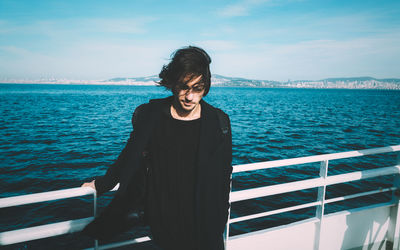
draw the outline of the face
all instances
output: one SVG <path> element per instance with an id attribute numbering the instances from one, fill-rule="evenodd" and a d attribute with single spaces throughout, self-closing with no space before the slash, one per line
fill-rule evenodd
<path id="1" fill-rule="evenodd" d="M 175 92 L 176 93 L 175 95 L 179 106 L 182 110 L 183 111 L 190 112 L 194 110 L 199 104 L 203 96 L 205 91 L 205 86 L 203 82 L 202 84 L 202 76 L 200 75 L 188 81 L 186 85 L 178 86 Z M 190 76 L 188 76 L 183 79 L 184 82 L 186 82 L 185 80 L 190 79 Z"/>

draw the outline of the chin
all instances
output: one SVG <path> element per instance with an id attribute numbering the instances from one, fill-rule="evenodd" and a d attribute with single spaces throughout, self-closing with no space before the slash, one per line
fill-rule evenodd
<path id="1" fill-rule="evenodd" d="M 191 107 L 187 107 L 183 106 L 182 109 L 185 111 L 189 112 L 193 110 L 194 110 L 195 106 Z"/>
<path id="2" fill-rule="evenodd" d="M 193 104 L 193 105 L 186 106 L 184 103 L 181 103 L 181 108 L 186 111 L 191 111 L 197 106 Z"/>

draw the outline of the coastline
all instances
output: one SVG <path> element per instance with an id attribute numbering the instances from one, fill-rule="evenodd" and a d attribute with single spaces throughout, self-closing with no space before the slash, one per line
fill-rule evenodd
<path id="1" fill-rule="evenodd" d="M 262 80 L 258 80 L 235 77 L 230 77 L 214 74 L 211 80 L 213 87 L 238 87 L 261 88 L 289 88 L 320 89 L 371 89 L 400 90 L 400 79 L 392 78 L 378 79 L 371 77 L 356 77 L 330 78 L 319 80 L 290 80 L 284 81 Z M 31 79 L 0 79 L 0 83 L 5 84 L 39 84 L 62 85 L 93 85 L 138 86 L 157 86 L 158 77 L 154 75 L 155 76 L 126 78 L 115 78 L 104 80 L 87 80 L 65 79 L 58 79 L 54 78 L 33 80 Z"/>
<path id="2" fill-rule="evenodd" d="M 400 84 L 392 86 L 384 86 L 380 87 L 368 86 L 327 86 L 309 85 L 305 86 L 301 85 L 300 86 L 292 85 L 263 86 L 248 85 L 224 84 L 212 83 L 211 87 L 224 88 L 256 88 L 269 89 L 267 88 L 276 89 L 327 89 L 360 90 L 387 90 L 400 91 Z M 149 83 L 145 82 L 141 83 L 114 82 L 103 82 L 99 81 L 91 82 L 43 82 L 28 82 L 17 81 L 13 82 L 0 82 L 0 85 L 49 85 L 60 86 L 64 85 L 77 86 L 81 85 L 84 86 L 139 86 L 143 87 L 144 86 L 155 87 L 160 86 L 155 83 Z"/>

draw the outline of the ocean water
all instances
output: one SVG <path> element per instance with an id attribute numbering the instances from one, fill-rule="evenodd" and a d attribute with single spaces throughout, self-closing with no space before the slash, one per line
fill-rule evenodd
<path id="1" fill-rule="evenodd" d="M 168 97 L 169 92 L 160 87 L 150 86 L 51 85 L 0 84 L 0 180 L 0 197 L 4 197 L 76 187 L 96 176 L 103 175 L 108 167 L 116 158 L 124 146 L 131 130 L 131 117 L 135 107 L 153 98 Z M 332 153 L 400 144 L 400 91 L 378 90 L 286 89 L 214 87 L 205 99 L 209 103 L 222 109 L 230 116 L 233 135 L 233 165 L 328 153 Z M 48 223 L 92 216 L 91 197 L 80 198 L 1 209 L 0 224 L 1 231 L 5 231 Z M 317 177 L 319 172 L 319 163 L 302 165 L 234 175 L 233 190 Z M 316 189 L 293 193 L 232 204 L 232 217 L 313 201 L 316 197 Z M 312 208 L 231 225 L 231 235 L 251 231 L 313 216 L 316 210 Z M 393 165 L 396 161 L 396 154 L 385 154 L 357 159 L 334 161 L 329 166 L 329 175 L 352 171 Z M 49 249 L 62 248 L 69 249 L 89 247 L 92 242 L 79 234 L 30 242 L 7 247 L 11 249 Z M 390 177 L 328 187 L 327 198 L 340 195 L 386 187 L 392 182 Z M 390 194 L 326 206 L 327 213 L 340 209 L 361 206 L 390 199 Z M 110 194 L 99 199 L 99 207 L 103 207 L 112 199 Z M 137 229 L 134 234 L 146 234 L 146 228 Z"/>

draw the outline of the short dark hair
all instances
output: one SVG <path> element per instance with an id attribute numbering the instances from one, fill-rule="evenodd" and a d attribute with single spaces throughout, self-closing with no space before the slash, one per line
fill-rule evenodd
<path id="1" fill-rule="evenodd" d="M 211 60 L 210 56 L 202 49 L 198 47 L 192 46 L 188 46 L 177 50 L 171 55 L 171 60 L 168 65 L 164 65 L 159 75 L 160 81 L 157 83 L 175 93 L 178 86 L 184 85 L 191 80 L 201 75 L 201 81 L 204 85 L 205 89 L 204 92 L 204 96 L 206 96 L 210 88 L 211 82 L 211 73 L 209 67 Z M 186 78 L 185 83 L 184 78 Z"/>

